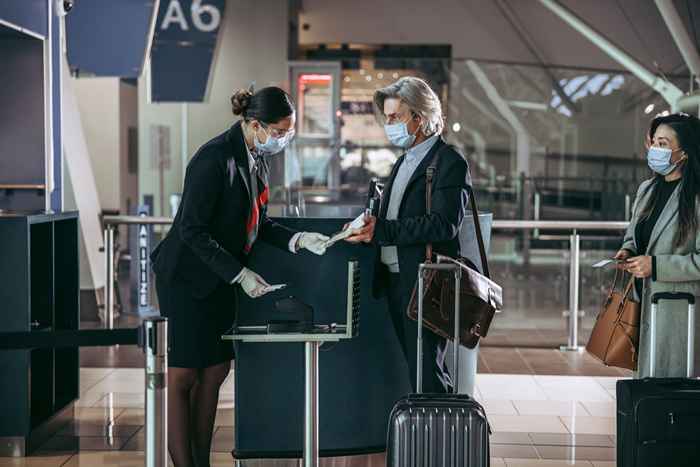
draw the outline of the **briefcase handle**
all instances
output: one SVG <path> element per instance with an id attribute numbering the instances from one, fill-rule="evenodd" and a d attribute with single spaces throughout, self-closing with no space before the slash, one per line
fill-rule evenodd
<path id="1" fill-rule="evenodd" d="M 455 321 L 455 328 L 453 353 L 454 361 L 454 372 L 453 389 L 454 393 L 458 393 L 459 379 L 459 327 L 460 283 L 462 275 L 461 266 L 459 263 L 451 264 L 438 263 L 438 264 L 428 262 L 419 264 L 418 276 L 417 298 L 417 338 L 416 393 L 422 394 L 422 385 L 423 327 L 425 279 L 426 273 L 430 270 L 452 270 L 454 273 L 455 285 L 454 289 Z"/>

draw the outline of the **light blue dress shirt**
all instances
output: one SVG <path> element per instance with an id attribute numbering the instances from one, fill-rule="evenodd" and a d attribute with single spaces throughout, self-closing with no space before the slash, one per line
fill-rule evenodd
<path id="1" fill-rule="evenodd" d="M 413 174 L 438 139 L 440 135 L 433 135 L 424 141 L 408 150 L 402 163 L 399 168 L 393 183 L 388 203 L 386 218 L 388 220 L 397 220 L 400 207 L 406 187 Z M 385 246 L 381 248 L 381 260 L 388 268 L 393 273 L 399 273 L 399 268 L 398 255 L 396 246 Z"/>

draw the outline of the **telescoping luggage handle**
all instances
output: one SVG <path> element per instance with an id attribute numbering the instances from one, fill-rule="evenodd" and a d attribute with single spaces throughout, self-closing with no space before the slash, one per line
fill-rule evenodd
<path id="1" fill-rule="evenodd" d="M 455 295 L 454 299 L 455 309 L 454 332 L 454 349 L 453 358 L 454 366 L 453 387 L 454 393 L 457 393 L 459 385 L 459 349 L 460 345 L 459 341 L 460 319 L 460 284 L 462 272 L 460 265 L 448 263 L 420 263 L 418 273 L 418 305 L 417 316 L 418 329 L 417 338 L 417 351 L 416 372 L 417 376 L 416 391 L 418 394 L 422 393 L 422 360 L 423 352 L 422 345 L 423 325 L 424 279 L 425 273 L 429 270 L 445 270 L 454 272 L 455 286 Z"/>
<path id="2" fill-rule="evenodd" d="M 650 346 L 650 369 L 649 373 L 652 378 L 655 374 L 656 342 L 656 322 L 658 307 L 659 300 L 683 300 L 688 302 L 688 322 L 687 345 L 687 377 L 692 377 L 694 373 L 694 351 L 695 329 L 695 296 L 689 293 L 671 292 L 653 293 L 651 300 L 650 335 L 651 339 Z"/>

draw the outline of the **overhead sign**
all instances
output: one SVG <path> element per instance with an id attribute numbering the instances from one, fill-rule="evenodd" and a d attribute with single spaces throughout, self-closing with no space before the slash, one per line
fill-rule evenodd
<path id="1" fill-rule="evenodd" d="M 47 28 L 48 6 L 46 0 L 23 0 L 21 1 L 0 1 L 0 21 L 9 23 L 27 30 L 42 36 L 47 36 Z"/>
<path id="2" fill-rule="evenodd" d="M 218 35 L 223 18 L 225 0 L 161 0 L 159 8 L 151 54 L 151 102 L 202 102 L 205 98 Z"/>
<path id="3" fill-rule="evenodd" d="M 83 74 L 108 77 L 137 78 L 141 76 L 147 51 L 152 39 L 154 25 L 155 5 L 153 1 L 137 0 L 90 0 L 88 1 L 76 1 L 74 7 L 65 19 L 68 62 L 72 71 L 78 75 Z"/>

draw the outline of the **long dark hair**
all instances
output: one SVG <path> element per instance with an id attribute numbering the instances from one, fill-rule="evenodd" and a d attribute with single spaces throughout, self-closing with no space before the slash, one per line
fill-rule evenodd
<path id="1" fill-rule="evenodd" d="M 278 122 L 294 113 L 294 105 L 291 98 L 287 92 L 278 87 L 271 86 L 263 88 L 256 92 L 252 92 L 252 89 L 236 91 L 231 98 L 232 111 L 234 115 L 241 116 L 247 121 L 254 119 L 266 124 L 273 124 Z"/>
<path id="2" fill-rule="evenodd" d="M 676 247 L 682 244 L 698 229 L 696 209 L 697 198 L 700 193 L 700 119 L 686 114 L 672 114 L 665 116 L 661 116 L 652 120 L 649 131 L 649 138 L 653 139 L 655 133 L 659 126 L 666 125 L 673 129 L 676 134 L 679 145 L 678 149 L 684 151 L 687 157 L 681 168 L 682 173 L 679 204 L 679 226 L 674 241 Z M 647 218 L 651 213 L 658 197 L 658 185 L 664 176 L 657 174 L 645 193 L 653 189 L 650 199 L 640 216 L 642 219 Z"/>

